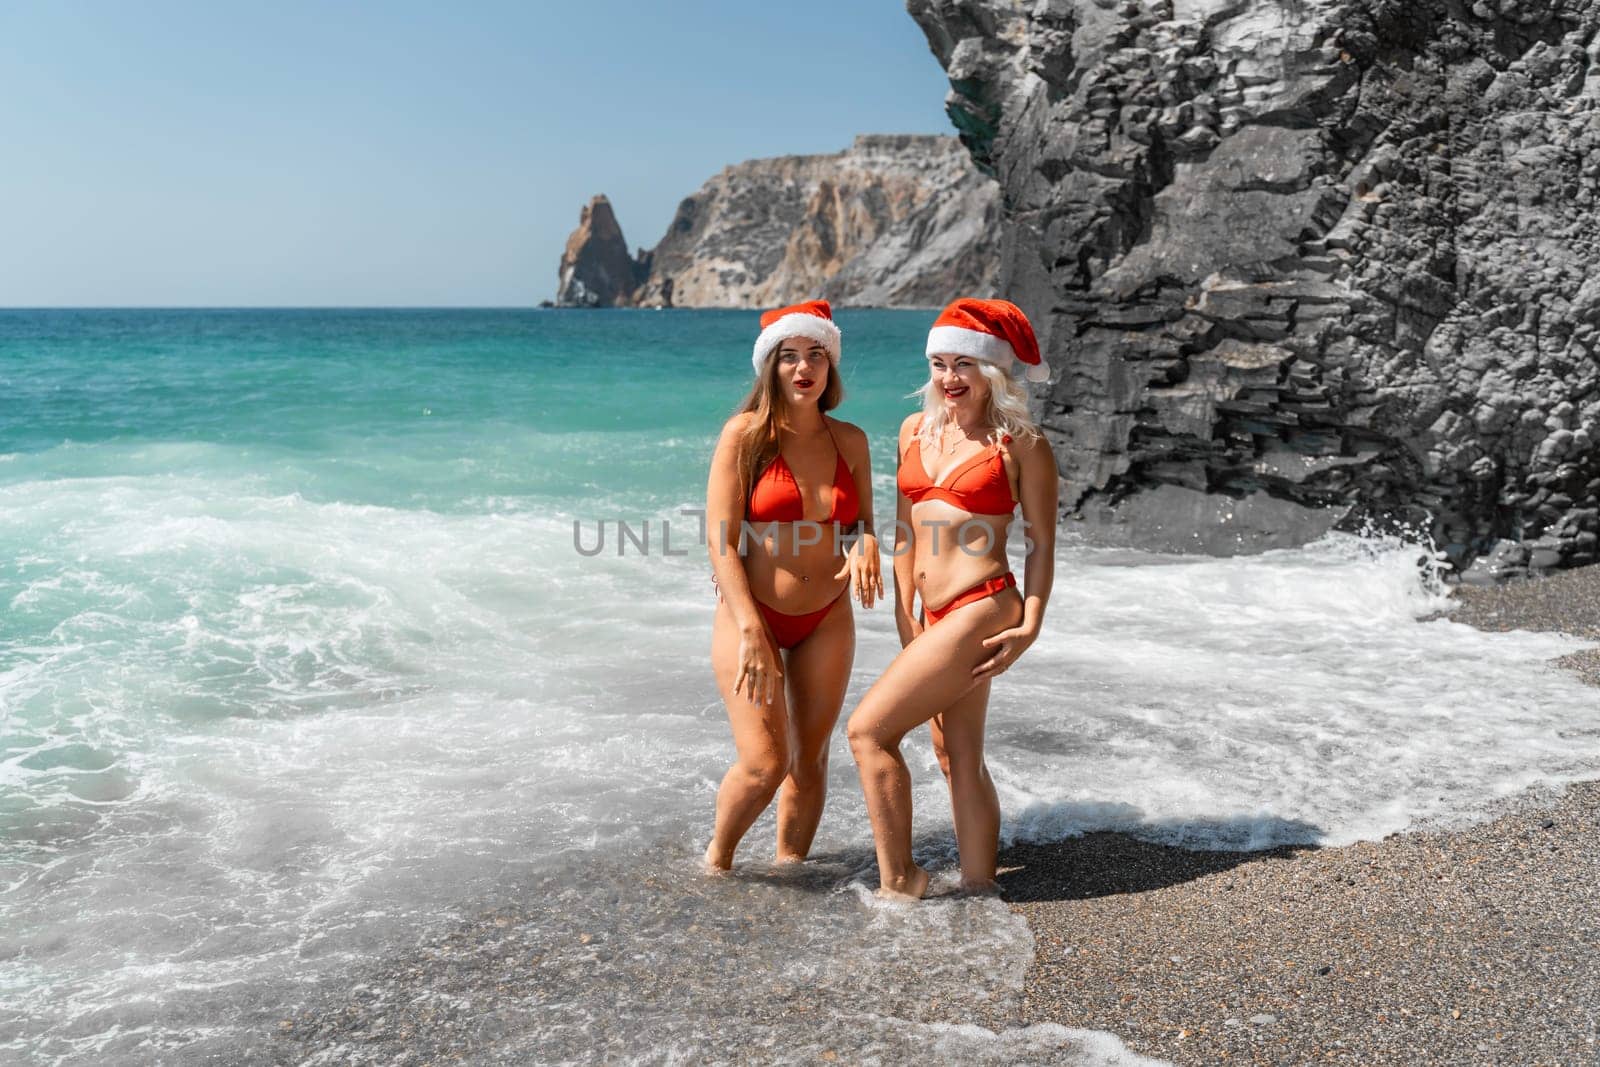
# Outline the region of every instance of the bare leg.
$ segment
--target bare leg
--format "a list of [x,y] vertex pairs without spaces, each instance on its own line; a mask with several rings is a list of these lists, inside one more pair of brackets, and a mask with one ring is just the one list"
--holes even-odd
[[998,798],[984,759],[983,746],[990,680],[985,679],[930,722],[935,751],[950,787],[953,821],[960,857],[962,888],[968,892],[994,892],[1000,821]]
[[716,870],[730,869],[735,851],[746,832],[771,801],[786,776],[789,760],[787,703],[781,685],[773,705],[754,704],[732,688],[737,671],[739,633],[727,604],[719,604],[713,627],[712,664],[717,683],[727,709],[737,753],[736,761],[726,774],[718,790],[713,838],[705,853],[705,863]]
[[777,819],[777,858],[779,862],[800,862],[808,855],[824,808],[830,740],[843,703],[853,661],[856,635],[849,596],[841,596],[815,631],[788,653],[786,671],[788,694],[791,757],[788,776],[779,795]]
[[980,640],[1014,624],[1020,613],[1020,596],[996,596],[961,608],[924,631],[896,657],[851,716],[847,732],[856,759],[875,836],[880,872],[880,891],[886,895],[919,897],[926,891],[927,875],[911,857],[911,780],[898,746],[908,731],[946,709],[975,686],[970,671],[987,656]]

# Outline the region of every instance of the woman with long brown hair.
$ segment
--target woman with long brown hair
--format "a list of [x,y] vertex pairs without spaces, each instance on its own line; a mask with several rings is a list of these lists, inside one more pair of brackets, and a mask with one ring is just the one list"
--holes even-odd
[[[873,828],[883,896],[921,898],[930,877],[911,857],[911,780],[898,746],[910,730],[930,720],[934,752],[949,785],[963,889],[976,893],[994,888],[1000,820],[999,802],[985,763],[983,742],[991,680],[1010,666],[1037,639],[1052,586],[1058,481],[1054,456],[1030,417],[1026,390],[1009,372],[1020,363],[1030,381],[1049,379],[1031,326],[1020,309],[1006,301],[961,299],[944,309],[929,334],[923,411],[904,420],[899,437],[898,499],[894,559],[895,611],[902,649],[852,714],[847,727]],[[1020,503],[1027,543],[1024,587],[1020,594],[1006,556],[1007,527]],[[923,614],[913,614],[914,598],[921,597]]]
[[704,862],[713,870],[727,870],[741,839],[775,795],[779,795],[776,857],[779,863],[806,859],[825,801],[829,742],[840,711],[853,661],[855,637],[851,595],[867,608],[883,593],[878,548],[872,525],[870,462],[866,437],[858,427],[827,416],[844,397],[838,373],[840,334],[826,301],[813,301],[765,313],[753,353],[755,380],[749,395],[724,426],[712,460],[707,492],[707,530],[712,567],[720,595],[712,633],[712,667],[731,722],[737,757],[718,789],[715,824]]

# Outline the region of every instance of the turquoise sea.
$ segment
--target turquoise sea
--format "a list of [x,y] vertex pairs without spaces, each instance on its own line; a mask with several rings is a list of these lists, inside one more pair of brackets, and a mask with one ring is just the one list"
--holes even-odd
[[[750,835],[738,877],[707,881],[695,869],[731,744],[707,663],[713,592],[695,534],[711,443],[748,384],[754,313],[673,311],[0,311],[0,1060],[46,1063],[394,1062],[394,1035],[305,1043],[296,1030],[360,997],[395,1012],[491,1013],[478,1061],[788,1061],[822,1054],[889,1062],[929,1048],[963,1061],[1129,1063],[1114,1036],[1042,1026],[994,1033],[965,1024],[974,1005],[1015,998],[1034,948],[1029,930],[998,901],[943,899],[912,909],[875,902],[870,838],[847,748],[838,737],[817,861],[798,874],[773,872],[770,815]],[[1186,846],[1236,849],[1381,836],[1421,819],[1469,820],[1499,795],[1600,772],[1600,727],[1570,713],[1593,695],[1544,662],[1580,645],[1559,635],[1484,634],[1428,616],[1445,604],[1430,562],[1416,548],[1339,536],[1300,550],[1234,560],[1145,556],[1063,543],[1045,636],[994,689],[989,753],[1011,840],[1117,829]],[[927,312],[843,311],[845,417],[872,435],[879,521],[892,516],[892,434],[922,373]],[[449,936],[508,906],[516,911],[516,969],[541,995],[495,1007],[431,983],[403,961],[460,951],[462,968],[489,966]],[[920,853],[946,871],[953,851],[946,797],[924,735],[910,742]],[[857,614],[860,644],[848,708],[895,651],[892,620],[882,608]],[[650,545],[616,537],[619,521]]]

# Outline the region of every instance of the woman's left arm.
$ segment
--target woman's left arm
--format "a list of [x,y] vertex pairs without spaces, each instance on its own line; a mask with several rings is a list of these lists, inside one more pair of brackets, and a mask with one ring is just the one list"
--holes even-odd
[[1025,544],[1024,615],[1019,625],[984,639],[984,648],[993,650],[993,655],[974,669],[974,676],[981,679],[1003,672],[1037,639],[1053,585],[1059,482],[1055,458],[1047,440],[1041,435],[1012,445],[1011,453],[1018,466],[1018,494],[1022,511]]
[[871,608],[884,591],[879,548],[873,518],[870,450],[866,434],[851,423],[841,426],[847,452],[847,462],[855,485],[859,507],[859,517],[855,527],[858,536],[855,544],[847,553],[844,565],[835,578],[850,577],[850,591],[864,607]]

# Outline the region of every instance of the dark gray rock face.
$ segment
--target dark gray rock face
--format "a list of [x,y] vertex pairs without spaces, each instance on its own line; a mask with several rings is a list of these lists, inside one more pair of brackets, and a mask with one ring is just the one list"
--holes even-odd
[[1600,533],[1600,276],[1590,274],[1600,255],[1600,0],[960,0],[908,0],[952,83],[947,109],[976,162],[999,178],[1003,199],[1001,290],[1033,315],[1058,377],[1044,399],[1044,419],[1063,469],[1066,512],[1096,537],[1155,548],[1234,552],[1297,543],[1337,526],[1398,522],[1431,535],[1459,566],[1479,557],[1501,572],[1594,562]]

